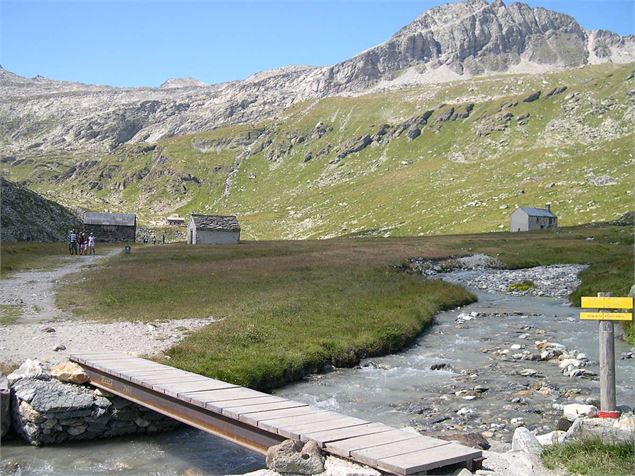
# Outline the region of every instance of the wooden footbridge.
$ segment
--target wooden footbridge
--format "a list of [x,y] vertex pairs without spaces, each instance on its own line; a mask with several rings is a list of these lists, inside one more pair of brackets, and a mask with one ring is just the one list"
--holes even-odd
[[323,410],[301,403],[274,396],[118,352],[72,354],[70,359],[83,367],[91,379],[91,384],[184,423],[264,454],[269,447],[287,439],[317,442],[325,452],[373,467],[384,472],[402,475],[420,473],[445,466],[461,464],[471,469],[482,459],[482,451],[446,441]]

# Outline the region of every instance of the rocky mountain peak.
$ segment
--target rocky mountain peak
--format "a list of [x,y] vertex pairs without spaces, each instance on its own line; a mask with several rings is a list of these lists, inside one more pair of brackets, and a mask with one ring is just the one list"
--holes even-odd
[[[468,0],[434,7],[424,12],[386,41],[336,65],[324,67],[288,66],[254,74],[245,80],[209,85],[193,78],[169,79],[158,88],[117,88],[35,78],[27,79],[0,68],[0,122],[9,124],[0,139],[10,152],[39,149],[111,149],[127,142],[155,142],[163,137],[209,130],[223,125],[256,121],[271,117],[295,102],[341,94],[360,94],[374,90],[466,79],[479,75],[505,73],[533,73],[603,62],[627,63],[635,61],[635,36],[624,37],[604,30],[586,31],[570,16],[542,8],[534,8],[522,3],[506,5],[503,1]],[[26,121],[39,127],[21,127]]]
[[165,89],[184,88],[201,87],[205,87],[209,85],[195,78],[189,77],[185,78],[171,78],[167,80],[160,85],[160,88]]

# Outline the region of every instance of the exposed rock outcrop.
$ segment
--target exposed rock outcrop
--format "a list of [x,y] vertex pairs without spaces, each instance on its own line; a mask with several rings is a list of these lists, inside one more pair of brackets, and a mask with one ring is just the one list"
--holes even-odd
[[41,241],[64,241],[69,229],[79,227],[81,223],[78,217],[68,209],[31,191],[24,187],[0,177],[1,195],[0,231],[2,241],[26,240]]

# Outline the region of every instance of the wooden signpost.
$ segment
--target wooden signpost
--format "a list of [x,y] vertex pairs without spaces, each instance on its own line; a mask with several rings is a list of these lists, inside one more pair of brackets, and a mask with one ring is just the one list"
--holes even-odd
[[581,297],[581,308],[594,309],[594,311],[582,311],[579,316],[583,320],[599,320],[600,385],[600,408],[599,417],[604,418],[618,418],[620,414],[616,407],[615,364],[614,321],[633,321],[633,297],[611,297],[609,293],[598,293],[598,297]]

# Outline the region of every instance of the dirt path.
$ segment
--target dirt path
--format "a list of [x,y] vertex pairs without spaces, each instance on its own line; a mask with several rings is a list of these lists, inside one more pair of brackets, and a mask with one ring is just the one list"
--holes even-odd
[[70,256],[63,258],[63,264],[55,269],[36,271],[28,271],[16,273],[9,279],[0,280],[0,304],[9,305],[18,305],[22,307],[22,314],[16,323],[18,324],[47,322],[56,319],[61,319],[70,317],[67,313],[57,308],[54,302],[55,292],[61,281],[66,275],[79,271],[84,268],[94,265],[104,259],[115,255],[121,250],[114,250],[102,255],[78,256]]
[[64,277],[87,267],[98,265],[104,259],[115,255],[121,250],[114,250],[104,255],[69,257],[64,258],[63,263],[56,269],[15,273],[11,279],[0,280],[0,304],[22,306],[23,312],[14,324],[0,326],[0,362],[7,365],[19,364],[28,358],[54,363],[66,360],[71,353],[91,351],[118,350],[146,355],[158,354],[172,346],[190,333],[215,321],[214,317],[157,321],[152,323],[142,322],[126,322],[104,323],[81,321],[55,306],[54,299],[56,290]]

